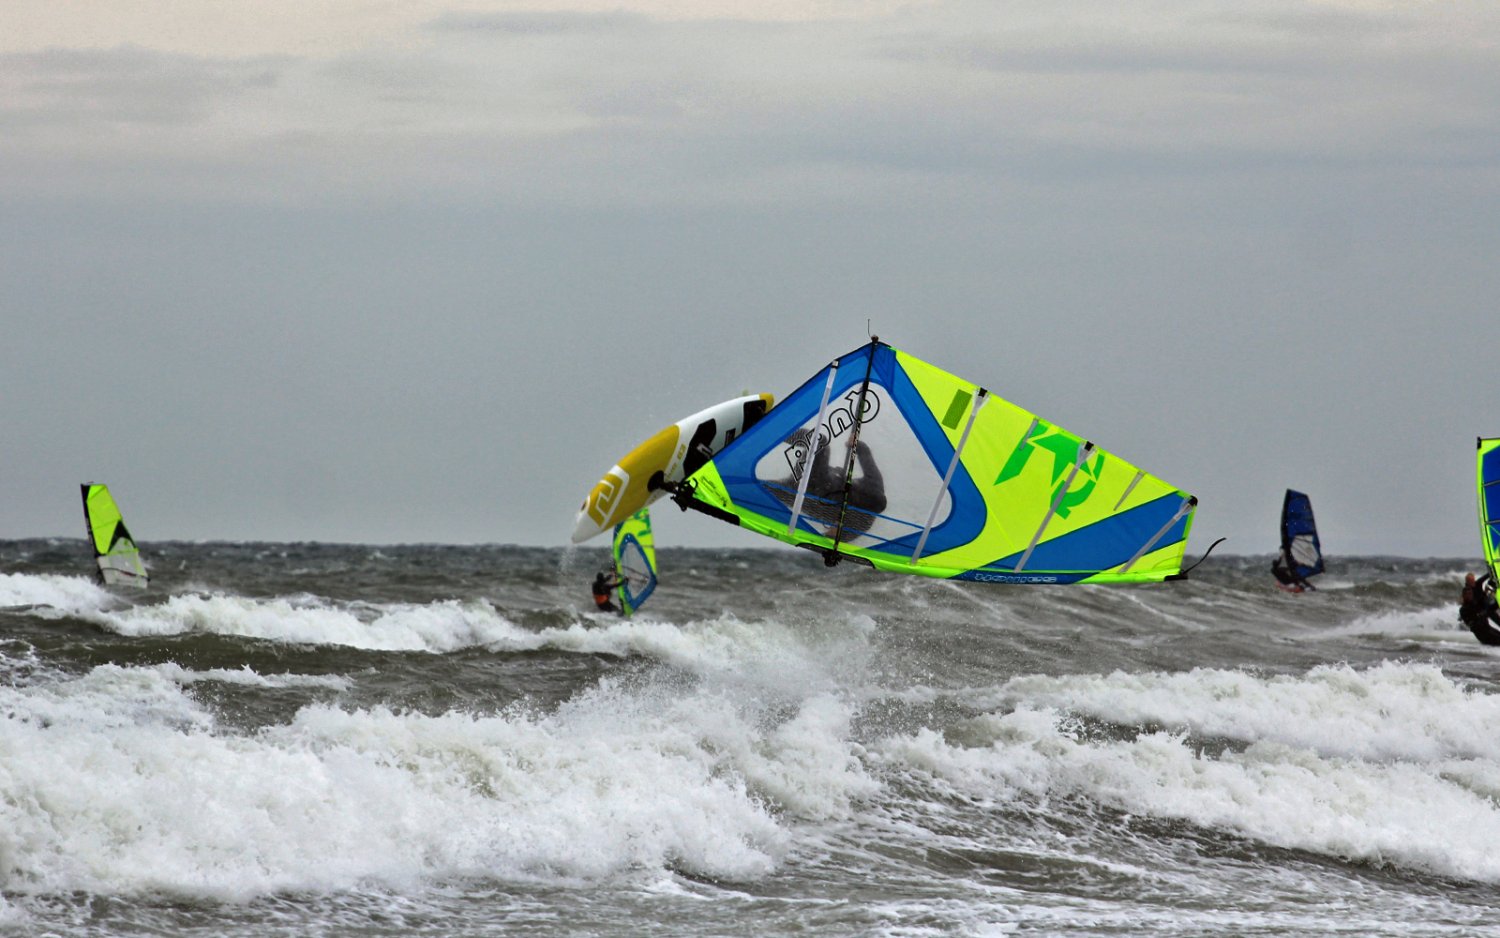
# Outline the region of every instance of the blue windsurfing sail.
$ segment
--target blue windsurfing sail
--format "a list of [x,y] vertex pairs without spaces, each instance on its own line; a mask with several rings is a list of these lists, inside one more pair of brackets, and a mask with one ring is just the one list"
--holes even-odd
[[618,591],[623,614],[629,616],[641,606],[653,592],[657,582],[657,565],[649,509],[642,509],[615,527],[612,548],[616,577],[621,582]]
[[1281,541],[1283,553],[1291,559],[1292,570],[1299,579],[1305,579],[1324,572],[1324,561],[1309,496],[1289,488],[1285,494],[1281,518]]

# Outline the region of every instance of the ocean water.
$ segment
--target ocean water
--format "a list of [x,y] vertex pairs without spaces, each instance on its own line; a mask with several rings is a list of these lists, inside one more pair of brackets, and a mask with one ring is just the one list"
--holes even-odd
[[999,935],[1478,935],[1500,927],[1500,650],[1482,647],[1455,620],[1464,560],[1334,557],[1317,593],[1290,596],[1273,588],[1266,557],[1214,556],[1183,583],[1126,587],[1003,587],[889,576],[794,550],[662,550],[662,585],[634,620],[593,613],[586,588],[602,549],[193,543],[147,544],[154,586],[140,596],[101,589],[88,577],[82,540],[0,541],[0,934],[35,935]]

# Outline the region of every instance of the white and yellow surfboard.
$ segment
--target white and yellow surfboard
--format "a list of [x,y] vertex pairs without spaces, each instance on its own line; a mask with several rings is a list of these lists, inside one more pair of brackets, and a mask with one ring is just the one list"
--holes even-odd
[[636,447],[607,472],[588,494],[579,511],[572,536],[573,543],[584,542],[608,530],[658,499],[663,493],[658,486],[662,482],[681,482],[757,421],[772,407],[774,400],[770,393],[742,396],[718,404],[683,419],[663,429]]

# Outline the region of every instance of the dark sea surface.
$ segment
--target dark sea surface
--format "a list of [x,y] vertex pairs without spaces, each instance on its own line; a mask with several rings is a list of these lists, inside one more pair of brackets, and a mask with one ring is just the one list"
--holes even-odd
[[889,575],[791,550],[661,550],[662,584],[633,620],[594,613],[586,589],[603,549],[195,543],[143,544],[154,579],[144,594],[95,586],[82,540],[0,541],[0,933],[23,935],[1090,935],[1483,935],[1500,930],[1500,649],[1483,648],[1455,619],[1464,559],[1332,558],[1318,592],[1291,596],[1273,587],[1268,557],[1213,556],[1185,582],[1152,586],[996,587]]

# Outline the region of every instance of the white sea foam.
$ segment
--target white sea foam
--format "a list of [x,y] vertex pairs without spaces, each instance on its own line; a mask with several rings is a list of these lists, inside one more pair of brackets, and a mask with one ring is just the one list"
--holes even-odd
[[338,675],[324,675],[282,674],[262,675],[255,672],[247,665],[237,669],[214,668],[201,671],[184,668],[177,664],[168,662],[153,666],[156,672],[182,686],[205,682],[214,682],[261,688],[297,688],[318,687],[340,691],[349,690],[353,683],[348,678]]
[[[1301,676],[1259,676],[1236,671],[1198,670],[1181,674],[1125,674],[1015,678],[997,695],[1013,709],[977,717],[943,735],[929,730],[885,741],[880,758],[977,797],[1008,799],[1071,796],[1133,814],[1185,821],[1282,847],[1490,882],[1500,882],[1500,805],[1500,743],[1494,737],[1500,698],[1464,689],[1431,666],[1388,663],[1364,671],[1323,666]],[[1082,715],[1143,727],[1130,739],[1100,738],[1079,723]],[[1243,750],[1193,743],[1193,735],[1243,740]]]
[[77,614],[121,634],[135,636],[172,635],[199,632],[301,644],[330,644],[369,650],[447,653],[479,646],[498,653],[552,649],[583,654],[644,655],[728,682],[783,689],[795,695],[848,683],[867,665],[874,621],[856,613],[794,628],[773,620],[744,621],[732,615],[681,624],[656,621],[648,616],[533,630],[514,623],[487,601],[446,600],[425,604],[340,604],[310,595],[266,599],[222,594],[178,594],[161,603],[117,609],[80,609]]
[[1420,641],[1458,640],[1468,645],[1474,644],[1471,632],[1457,620],[1456,605],[1446,604],[1422,609],[1398,609],[1381,611],[1361,616],[1349,623],[1320,631],[1321,637],[1363,636],[1376,635],[1397,637]]
[[1187,672],[1017,677],[1005,683],[995,694],[994,703],[1046,707],[1131,725],[1157,725],[1198,735],[1247,741],[1275,741],[1331,755],[1373,760],[1468,758],[1500,759],[1500,697],[1468,691],[1430,664],[1384,662],[1364,670],[1342,665],[1319,666],[1302,675],[1259,675],[1238,670],[1196,669]]
[[871,652],[869,637],[875,630],[874,620],[859,614],[829,618],[811,626],[796,628],[774,619],[745,620],[726,613],[715,618],[679,624],[656,622],[646,618],[613,621],[603,626],[574,625],[566,628],[531,631],[517,629],[488,647],[499,652],[548,648],[581,653],[648,656],[699,674],[712,675],[723,684],[748,685],[793,696],[857,684],[868,663]]
[[0,574],[0,607],[14,607],[35,606],[38,614],[59,616],[67,614],[76,615],[97,612],[119,602],[114,596],[90,579],[83,577],[48,574]]
[[496,642],[515,629],[485,601],[462,602],[453,600],[424,604],[391,604],[380,606],[339,605],[310,596],[263,599],[224,594],[179,594],[162,603],[96,613],[92,618],[104,626],[127,636],[171,635],[197,632],[308,644],[332,644],[371,650],[446,652]]
[[371,884],[404,891],[422,882],[469,877],[567,882],[675,869],[722,879],[754,879],[773,871],[790,846],[789,824],[848,813],[852,801],[874,786],[848,737],[852,708],[834,695],[818,694],[773,712],[742,695],[670,679],[605,680],[548,714],[517,708],[494,716],[456,713],[435,716],[308,705],[288,724],[245,735],[225,732],[183,686],[203,679],[275,682],[249,672],[191,672],[169,664],[135,669],[106,664],[78,678],[42,687],[0,688],[0,826],[0,871],[7,893],[87,891],[118,896],[147,893],[239,899],[286,890],[348,890]]

